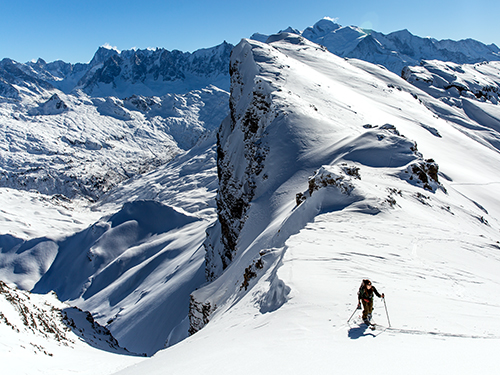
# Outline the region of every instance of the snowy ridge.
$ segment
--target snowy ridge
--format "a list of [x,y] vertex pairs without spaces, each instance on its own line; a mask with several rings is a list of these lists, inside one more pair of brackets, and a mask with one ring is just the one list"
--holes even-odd
[[[449,309],[432,308],[432,322],[411,313],[410,321],[416,318],[415,327],[393,331],[413,335],[497,340],[500,335],[492,318],[500,306],[497,302],[487,308],[486,320],[480,300],[488,298],[488,282],[496,289],[500,284],[489,261],[497,263],[498,236],[500,207],[495,191],[498,182],[495,177],[500,165],[498,149],[487,147],[490,140],[499,134],[479,128],[478,119],[427,95],[389,72],[360,61],[345,62],[295,34],[284,34],[268,39],[268,44],[244,40],[233,50],[232,65],[231,115],[222,124],[218,138],[218,171],[221,185],[218,195],[219,222],[210,230],[207,242],[207,275],[212,282],[193,294],[191,318],[193,338],[157,358],[158,364],[207,339],[230,350],[223,344],[262,326],[271,335],[285,335],[286,340],[305,336],[312,340],[322,340],[314,322],[300,318],[300,305],[319,319],[327,320],[328,310],[322,298],[337,296],[332,309],[340,308],[337,325],[342,328],[341,318],[351,314],[340,291],[369,274],[394,291],[394,304],[399,299],[411,304],[404,287],[408,274],[423,276],[411,293],[427,301],[422,304],[429,308],[435,298],[443,298],[453,311],[468,310],[471,319],[483,318],[481,326],[465,328],[467,318],[449,317]],[[305,370],[295,358],[298,348],[279,342],[291,352],[281,355]],[[348,329],[350,339],[358,339],[369,334],[355,326]],[[459,296],[469,295],[474,301],[455,300],[454,285],[460,285]],[[448,276],[442,291],[432,292],[443,273]],[[272,369],[273,356],[260,356],[263,362]],[[326,285],[334,281],[344,286],[331,292]],[[290,324],[303,334],[296,337],[285,324]],[[453,227],[462,229],[463,240],[458,239]],[[325,356],[318,365],[334,364]],[[312,257],[319,262],[317,266],[309,265]],[[198,369],[209,369],[201,360]],[[318,303],[322,306],[317,311],[310,306]],[[441,251],[434,247],[433,242],[440,242]],[[375,319],[384,322],[381,311]],[[448,260],[439,267],[437,259]],[[306,324],[312,331],[299,329]],[[430,324],[440,326],[438,330],[430,328]],[[402,272],[398,264],[407,264]],[[484,361],[486,369],[492,362]],[[323,344],[313,345],[319,350]]]

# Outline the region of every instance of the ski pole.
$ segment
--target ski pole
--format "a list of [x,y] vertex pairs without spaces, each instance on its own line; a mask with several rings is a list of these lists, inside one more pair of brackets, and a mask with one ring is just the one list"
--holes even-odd
[[356,307],[356,308],[347,321],[348,324],[349,322],[354,315],[358,309],[358,307]]
[[383,299],[385,308],[388,321],[389,327],[391,327],[391,324],[389,318],[387,307],[385,299],[385,296]]

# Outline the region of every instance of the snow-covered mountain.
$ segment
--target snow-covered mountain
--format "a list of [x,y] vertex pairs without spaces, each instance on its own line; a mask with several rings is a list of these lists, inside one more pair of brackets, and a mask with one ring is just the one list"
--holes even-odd
[[[117,125],[133,125],[139,113],[144,124],[164,100],[185,101],[185,110],[176,112],[181,119],[191,120],[196,96],[207,113],[222,115],[207,97],[225,104],[229,113],[215,132],[200,132],[194,147],[179,148],[179,138],[169,134],[178,153],[172,160],[122,182],[99,195],[99,200],[91,206],[67,198],[8,188],[1,188],[0,279],[40,293],[54,290],[62,301],[91,312],[95,322],[108,329],[122,348],[154,356],[138,363],[135,356],[119,374],[156,373],[283,373],[347,373],[359,368],[358,356],[364,352],[374,374],[425,373],[492,373],[496,370],[495,349],[500,339],[498,324],[499,300],[500,201],[498,197],[500,150],[498,62],[463,65],[433,60],[405,69],[403,76],[361,59],[340,57],[291,30],[259,40],[242,40],[233,50],[230,63],[231,94],[214,87],[188,93],[158,97],[94,97],[85,92],[68,94],[33,82],[14,86],[25,100],[36,98],[23,116],[62,118],[86,106],[107,117],[131,115]],[[358,323],[356,293],[361,279],[369,277],[387,300],[376,300],[374,319],[380,326],[374,333]],[[66,373],[68,368],[81,373],[92,373],[94,367],[65,365],[45,372]],[[101,373],[114,373],[127,364],[122,363],[114,369],[100,369]],[[88,157],[104,158],[90,147]],[[16,98],[3,101],[15,108]],[[15,361],[7,357],[8,368],[14,368]],[[115,357],[110,356],[109,366],[116,366]]]
[[0,95],[16,98],[19,92],[15,85],[51,87],[56,88],[67,94],[80,90],[92,96],[113,96],[123,99],[132,95],[157,96],[174,93],[184,94],[192,90],[199,90],[211,84],[225,90],[229,90],[228,59],[233,46],[225,42],[219,45],[211,48],[197,50],[192,53],[174,50],[170,51],[162,48],[139,50],[141,49],[121,51],[106,47],[100,47],[90,62],[86,64],[79,63],[73,64],[58,61],[47,63],[42,59],[24,64],[6,58],[0,62]]
[[60,195],[70,199],[81,197],[96,200],[120,182],[138,174],[154,169],[170,160],[181,151],[193,147],[204,133],[214,131],[227,114],[228,88],[229,83],[228,60],[232,45],[224,43],[219,46],[187,53],[162,49],[119,51],[101,47],[89,64],[69,64],[58,61],[49,64],[39,59],[36,63],[23,64],[7,59],[0,61],[0,186],[17,189],[32,190],[49,195]]
[[192,91],[182,95],[170,94],[159,97],[147,97],[135,95],[122,100],[115,97],[91,97],[82,93],[78,95],[65,94],[58,90],[50,90],[34,97],[24,95],[21,101],[0,101],[0,186],[17,189],[32,190],[51,196],[58,194],[70,199],[81,197],[96,200],[120,182],[139,174],[152,170],[172,159],[175,155],[194,146],[202,135],[217,128],[227,112],[228,93],[214,86]]
[[[232,62],[231,114],[220,127],[218,138],[218,169],[220,186],[217,200],[219,219],[207,242],[207,276],[214,283],[194,293],[199,303],[214,306],[223,306],[236,295],[245,275],[257,276],[264,259],[271,268],[278,267],[286,249],[285,241],[321,213],[353,211],[359,214],[384,216],[401,207],[400,198],[427,204],[427,199],[437,200],[428,207],[439,207],[453,219],[455,209],[463,210],[462,202],[453,209],[450,203],[464,195],[471,204],[463,214],[472,221],[497,226],[496,172],[499,166],[498,131],[490,122],[483,123],[458,106],[452,106],[431,97],[394,75],[376,66],[356,60],[344,61],[295,34],[284,33],[268,39],[267,44],[245,41],[234,48]],[[269,290],[253,300],[264,311],[274,310],[287,301],[289,289],[277,278],[276,268],[268,280]],[[480,190],[465,191],[455,185],[480,184]],[[496,116],[496,102],[481,101]],[[477,175],[477,164],[488,169]],[[478,147],[482,150],[478,160],[473,161]],[[236,285],[231,291],[221,285]],[[479,161],[487,157],[487,165]],[[230,267],[234,272],[223,271]]]
[[[98,323],[108,328],[121,345],[133,352],[152,354],[187,337],[189,325],[188,317],[190,293],[205,282],[204,252],[202,246],[206,229],[216,218],[214,197],[217,189],[214,133],[189,151],[177,156],[175,160],[149,173],[131,179],[103,197],[90,211],[84,207],[58,206],[57,210],[49,211],[55,204],[50,202],[44,207],[33,198],[33,208],[21,208],[31,224],[27,229],[22,219],[15,211],[19,206],[9,190],[1,192],[6,196],[2,203],[6,222],[2,222],[3,233],[0,237],[0,278],[28,290],[44,293],[54,290],[61,299],[92,313]],[[51,227],[51,233],[41,235],[47,226],[65,229],[67,233],[57,233]],[[72,217],[80,223],[63,222],[64,215]],[[24,241],[25,231],[33,237],[38,232],[40,237]],[[29,219],[31,215],[40,218],[39,222]],[[39,212],[47,212],[47,216],[41,216]]]
[[[407,30],[396,31],[386,35],[382,33],[353,26],[342,26],[328,18],[324,18],[311,27],[309,27],[302,31],[297,30],[290,27],[284,31],[300,35],[313,42],[324,46],[331,52],[339,56],[359,59],[384,66],[397,74],[401,74],[401,70],[406,66],[419,65],[421,60],[438,60],[452,62],[459,64],[471,64],[486,61],[500,61],[500,50],[495,44],[487,45],[472,39],[456,41],[450,40],[437,40],[429,37],[423,38],[412,34]],[[253,34],[252,39],[265,42],[268,36],[261,34]]]

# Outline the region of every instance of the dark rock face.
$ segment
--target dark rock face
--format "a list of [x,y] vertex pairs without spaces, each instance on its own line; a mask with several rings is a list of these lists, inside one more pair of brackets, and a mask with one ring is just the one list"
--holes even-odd
[[[238,249],[238,238],[245,224],[247,211],[254,196],[257,186],[257,179],[263,178],[262,173],[267,155],[269,151],[263,133],[269,117],[272,117],[270,91],[267,83],[257,77],[254,86],[244,83],[249,81],[248,77],[244,76],[249,71],[241,66],[242,62],[238,58],[232,57],[230,66],[231,82],[230,114],[222,123],[217,136],[217,162],[219,182],[219,189],[217,197],[218,221],[216,227],[209,231],[205,246],[207,250],[206,261],[206,272],[207,280],[214,280],[231,264]],[[241,144],[235,149],[234,144]]]

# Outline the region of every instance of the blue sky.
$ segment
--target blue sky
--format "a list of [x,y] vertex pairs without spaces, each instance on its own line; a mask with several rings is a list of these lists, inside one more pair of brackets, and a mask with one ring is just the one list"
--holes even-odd
[[500,46],[500,31],[498,19],[500,12],[500,0],[421,0],[409,2],[401,1],[338,1],[334,0],[326,1],[278,1],[266,0],[236,1],[208,0],[202,1],[116,0],[0,0],[0,59],[7,57],[23,62],[41,57],[48,62],[60,59],[69,62],[89,62],[99,46],[107,44],[122,49],[159,47],[189,51],[216,45],[225,40],[234,44],[256,32],[270,34],[290,26],[302,30],[326,16],[337,19],[338,23],[345,26],[354,25],[373,29],[385,33],[406,29],[418,36],[430,36],[440,39],[456,39],[473,38],[488,44],[494,43]]

